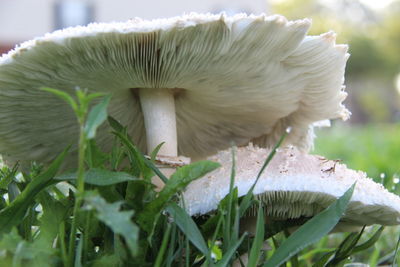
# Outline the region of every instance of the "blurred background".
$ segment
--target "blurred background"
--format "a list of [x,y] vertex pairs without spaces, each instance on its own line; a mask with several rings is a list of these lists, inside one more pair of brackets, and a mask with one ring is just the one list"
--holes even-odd
[[398,184],[400,168],[400,0],[239,0],[207,0],[199,1],[177,0],[162,1],[158,0],[136,1],[126,0],[0,0],[0,54],[6,52],[17,44],[54,30],[70,26],[83,25],[92,22],[101,22],[122,21],[137,17],[148,19],[176,16],[189,11],[218,13],[224,11],[229,14],[244,12],[257,14],[262,13],[273,14],[278,13],[292,19],[308,17],[314,19],[310,34],[318,34],[332,30],[338,34],[336,42],[349,44],[351,56],[348,62],[346,73],[346,84],[349,95],[345,103],[353,115],[348,122],[333,122],[333,128],[318,130],[315,151],[328,157],[342,159],[349,167],[366,171],[369,176],[379,181],[384,177],[384,181],[391,190]]

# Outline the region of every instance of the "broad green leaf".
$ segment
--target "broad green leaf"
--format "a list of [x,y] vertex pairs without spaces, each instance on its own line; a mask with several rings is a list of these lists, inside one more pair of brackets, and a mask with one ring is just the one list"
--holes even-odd
[[75,100],[67,93],[63,91],[56,89],[46,87],[42,87],[41,90],[49,92],[57,96],[62,99],[70,105],[72,109],[76,112],[78,111],[78,106]]
[[247,234],[248,233],[244,233],[238,241],[237,241],[229,247],[227,251],[224,255],[222,259],[217,263],[216,267],[225,267],[230,266],[229,264],[238,248],[240,246]]
[[211,260],[209,257],[209,250],[207,245],[200,231],[195,223],[189,215],[180,207],[176,203],[171,203],[166,207],[165,211],[169,213],[169,215],[173,218],[174,222],[190,241],[194,246],[208,258],[211,263]]
[[153,227],[155,221],[155,217],[159,214],[167,203],[170,198],[178,192],[184,189],[190,182],[203,176],[207,173],[214,170],[220,166],[220,164],[214,162],[208,161],[199,161],[183,167],[177,169],[177,170],[171,177],[167,182],[164,188],[159,192],[158,197],[145,206],[142,212],[138,214],[138,222],[144,230],[150,233]]
[[92,108],[88,115],[84,130],[87,138],[90,139],[94,138],[96,133],[97,128],[107,119],[107,108],[111,98],[111,95],[109,95],[105,97],[104,96],[103,100]]
[[248,265],[246,266],[252,267],[256,267],[258,263],[260,257],[261,251],[264,241],[264,226],[265,228],[264,221],[264,217],[262,205],[262,202],[259,202],[259,207],[258,211],[256,228],[256,232],[250,252],[249,256]]
[[[114,172],[106,170],[93,168],[85,172],[85,183],[93,185],[102,186],[106,186],[120,183],[130,181],[136,181],[141,180],[127,173],[123,172]],[[77,173],[67,173],[66,174],[58,175],[53,179],[60,181],[77,180]]]
[[4,209],[0,211],[0,236],[4,233],[10,232],[11,228],[19,224],[23,219],[29,206],[32,204],[34,197],[50,184],[51,184],[53,178],[56,174],[66,155],[69,148],[68,147],[52,162],[48,169],[33,179],[26,187],[16,198],[12,203]]
[[125,240],[133,256],[137,253],[138,248],[139,228],[133,223],[131,219],[133,215],[133,210],[127,211],[121,211],[120,209],[123,202],[118,202],[110,203],[106,202],[97,192],[91,192],[87,193],[84,199],[86,204],[88,208],[91,208],[97,211],[96,215],[98,219],[112,229],[114,233],[121,235]]
[[287,239],[280,246],[273,255],[264,265],[264,267],[272,267],[280,265],[309,245],[314,243],[330,232],[339,221],[344,213],[354,191],[355,183],[339,199],[334,202],[327,208],[304,224]]

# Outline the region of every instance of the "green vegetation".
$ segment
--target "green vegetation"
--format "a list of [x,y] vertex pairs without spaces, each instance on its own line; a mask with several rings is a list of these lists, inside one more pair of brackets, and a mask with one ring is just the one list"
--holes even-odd
[[394,122],[399,120],[397,112],[400,108],[400,98],[395,86],[395,80],[400,71],[400,55],[399,51],[400,41],[400,23],[398,16],[400,9],[400,0],[394,0],[385,8],[381,10],[375,10],[358,0],[346,1],[296,0],[289,0],[285,1],[272,1],[271,12],[281,14],[290,19],[311,18],[313,23],[309,34],[317,35],[329,31],[337,32],[337,44],[348,44],[350,57],[346,67],[346,91],[350,94],[345,104],[353,114],[350,122],[362,123],[381,122]]
[[400,124],[370,124],[370,125],[346,127],[341,125],[334,127],[325,129],[317,130],[317,136],[313,153],[323,155],[331,159],[341,159],[348,167],[352,169],[365,171],[369,177],[374,179],[377,183],[383,183],[388,190],[400,195],[400,186],[399,182],[400,170],[400,140],[399,136],[400,130]]
[[[321,213],[309,219],[292,234],[284,227],[280,233],[271,233],[271,224],[266,222],[263,214],[264,204],[254,199],[252,193],[253,186],[245,197],[237,198],[237,188],[233,187],[235,173],[233,168],[231,179],[230,192],[221,202],[216,213],[192,219],[185,211],[180,192],[192,181],[219,167],[216,163],[205,161],[197,162],[180,168],[167,180],[154,164],[157,148],[152,154],[152,159],[146,158],[131,142],[125,128],[112,118],[107,118],[113,128],[116,142],[111,153],[100,152],[94,141],[96,128],[107,119],[106,109],[110,97],[106,96],[87,113],[90,100],[103,96],[77,91],[77,103],[73,98],[58,91],[46,89],[66,100],[76,112],[81,128],[77,172],[57,174],[64,158],[68,152],[68,147],[46,168],[33,163],[30,173],[18,174],[17,168],[3,167],[0,174],[1,195],[0,226],[0,266],[173,266],[229,266],[234,263],[238,266],[247,261],[247,266],[276,266],[286,262],[290,266],[339,266],[352,261],[349,256],[371,248],[381,234],[381,228],[364,236],[364,231],[337,238],[336,248],[327,243],[327,235],[340,219],[352,194],[353,187]],[[246,210],[258,205],[258,211],[255,234],[244,232],[240,229],[240,220],[245,220]],[[157,173],[166,184],[160,192],[155,191],[150,178]],[[266,167],[285,136],[280,141],[265,160]],[[393,248],[386,260],[390,263],[394,256]],[[283,226],[284,222],[274,222]]]
[[[344,126],[342,123],[329,128],[317,130],[317,136],[313,153],[326,156],[331,159],[339,159],[352,169],[365,171],[369,177],[382,184],[390,191],[398,195],[400,194],[400,185],[399,181],[400,171],[400,140],[399,136],[400,130],[400,124],[373,124],[354,126]],[[358,261],[368,263],[372,266],[376,263],[383,264],[393,253],[398,238],[399,226],[386,228],[382,233],[382,236],[374,247],[356,257]],[[329,241],[334,243],[339,241],[332,237]],[[396,262],[400,265],[400,257]],[[335,238],[340,240],[340,236]]]

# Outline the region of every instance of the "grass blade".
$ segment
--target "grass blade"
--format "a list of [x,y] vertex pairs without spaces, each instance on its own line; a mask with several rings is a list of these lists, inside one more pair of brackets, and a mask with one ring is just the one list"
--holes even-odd
[[78,246],[76,248],[76,254],[74,263],[74,267],[82,267],[82,259],[83,243],[83,238],[84,237],[80,238],[78,242]]
[[238,241],[234,243],[231,247],[229,247],[227,251],[224,255],[222,259],[217,263],[216,267],[224,267],[229,266],[230,261],[231,261],[233,256],[237,250],[237,249],[243,241],[244,239],[247,235],[247,233],[244,233]]
[[326,253],[314,264],[313,263],[313,267],[324,267],[328,261],[332,258],[335,252],[335,249],[334,251],[330,251]]
[[396,246],[393,257],[392,263],[392,267],[395,267],[396,263],[397,254],[399,249],[400,241],[400,233],[399,236]]
[[239,213],[240,217],[241,217],[245,214],[246,210],[250,207],[253,202],[252,201],[253,195],[253,191],[257,183],[263,172],[268,165],[270,161],[271,161],[275,154],[277,149],[280,147],[286,137],[288,133],[288,131],[286,131],[275,145],[269,154],[259,172],[255,181],[247,193],[243,198],[240,204]]
[[170,223],[167,224],[167,229],[164,233],[164,234],[161,246],[155,262],[154,267],[160,267],[163,259],[164,259],[164,255],[166,250],[171,233],[171,231],[172,227]]
[[381,226],[374,234],[371,238],[362,244],[357,246],[353,249],[353,253],[359,252],[367,249],[374,245],[381,235],[383,230],[384,230],[384,226]]
[[354,191],[355,183],[342,196],[323,211],[311,219],[290,236],[289,238],[285,240],[272,256],[264,265],[264,267],[270,267],[279,266],[301,250],[311,244],[317,241],[331,231],[336,224],[337,224],[344,213]]
[[232,209],[234,201],[237,202],[237,196],[234,200],[233,188],[234,190],[234,181],[236,173],[235,174],[236,169],[235,154],[235,149],[233,148],[231,149],[232,155],[232,163],[230,180],[229,189],[228,199],[227,212],[225,217],[224,232],[224,237],[223,237],[226,242],[224,242],[224,244],[228,244],[231,239],[231,235],[232,227],[231,225],[232,221]]
[[117,132],[122,132],[124,131],[124,127],[114,118],[110,116],[108,116],[107,119],[108,122],[111,127]]
[[171,203],[165,209],[170,215],[173,219],[175,223],[190,241],[200,252],[202,252],[209,262],[212,262],[209,256],[209,250],[207,245],[200,231],[195,223],[189,215],[180,207],[176,203]]
[[256,228],[256,232],[250,252],[248,263],[247,267],[256,267],[258,263],[259,257],[260,259],[261,250],[264,240],[264,216],[263,211],[262,204],[263,203],[259,202],[259,207],[258,211]]

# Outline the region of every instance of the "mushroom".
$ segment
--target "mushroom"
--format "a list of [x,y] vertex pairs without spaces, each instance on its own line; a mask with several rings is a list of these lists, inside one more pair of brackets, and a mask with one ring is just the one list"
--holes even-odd
[[[232,142],[244,146],[251,140],[262,146],[268,146],[276,141],[287,126],[292,126],[293,130],[287,141],[306,150],[312,145],[312,124],[318,121],[337,118],[347,119],[349,113],[342,103],[346,96],[343,85],[345,64],[348,57],[346,45],[335,45],[335,36],[332,32],[316,36],[305,36],[311,22],[307,19],[288,22],[283,16],[258,16],[241,14],[230,17],[225,15],[194,14],[150,21],[135,19],[122,23],[96,23],[57,31],[24,43],[0,58],[0,151],[5,161],[11,164],[18,161],[26,168],[32,160],[47,163],[66,146],[76,142],[78,130],[73,113],[67,105],[55,97],[38,89],[43,86],[57,88],[72,94],[76,86],[93,91],[109,92],[113,94],[108,113],[126,126],[135,143],[145,154],[153,150],[158,144],[165,142],[159,153],[173,161],[178,154],[195,159],[211,155],[222,149],[228,148]],[[103,125],[96,136],[97,142],[104,150],[109,150],[112,143],[109,126]],[[65,165],[71,166],[75,158],[72,152]]]
[[[345,165],[333,160],[328,160],[321,156],[306,154],[292,146],[285,148],[280,148],[259,179],[253,191],[257,198],[265,203],[265,212],[269,219],[274,220],[294,219],[313,216],[321,211],[344,193],[352,184],[356,183],[355,189],[346,211],[339,224],[342,229],[347,229],[352,226],[359,226],[375,224],[388,225],[395,225],[400,224],[400,197],[389,192],[381,185],[366,177],[365,173],[348,169]],[[221,163],[222,167],[202,178],[191,183],[186,189],[184,196],[186,208],[190,215],[205,214],[216,209],[218,204],[228,193],[231,168],[231,152],[223,151],[208,159]],[[263,164],[264,159],[269,154],[269,150],[250,145],[242,148],[238,148],[237,152],[235,184],[238,188],[238,195],[242,196],[246,194],[255,181],[257,175]]]

